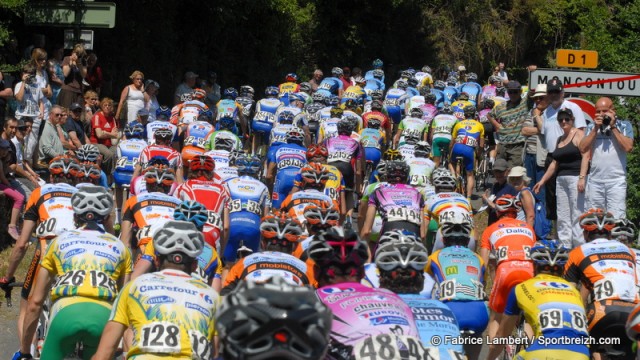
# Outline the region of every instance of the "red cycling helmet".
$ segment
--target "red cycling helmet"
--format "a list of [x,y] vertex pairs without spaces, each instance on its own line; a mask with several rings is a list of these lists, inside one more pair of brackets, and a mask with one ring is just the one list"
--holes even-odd
[[514,196],[509,194],[505,194],[494,201],[496,208],[496,212],[499,218],[506,216],[516,218],[517,214],[521,209],[522,205],[521,201]]
[[190,162],[190,171],[195,172],[201,170],[208,172],[213,172],[215,168],[215,163],[213,159],[208,156],[204,155],[200,155],[194,157]]
[[322,145],[321,145],[314,144],[309,146],[307,150],[306,155],[308,161],[316,157],[319,157],[328,158],[328,151],[326,147]]

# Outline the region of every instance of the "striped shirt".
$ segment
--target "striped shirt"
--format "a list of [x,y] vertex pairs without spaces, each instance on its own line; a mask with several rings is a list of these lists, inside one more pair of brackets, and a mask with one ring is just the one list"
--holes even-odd
[[514,106],[509,100],[500,104],[493,109],[490,114],[494,119],[502,125],[501,129],[497,131],[499,141],[503,144],[516,144],[525,142],[525,137],[520,134],[526,117],[529,111],[526,99],[521,99],[519,103]]

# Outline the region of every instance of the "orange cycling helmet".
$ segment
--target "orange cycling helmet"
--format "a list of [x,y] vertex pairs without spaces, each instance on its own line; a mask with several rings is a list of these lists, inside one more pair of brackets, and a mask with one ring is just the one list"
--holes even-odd
[[303,213],[304,216],[308,225],[315,230],[326,229],[337,226],[340,218],[340,215],[337,209],[332,206],[328,206],[325,202],[320,202],[320,204],[311,203],[304,208]]
[[147,184],[160,184],[168,187],[172,186],[175,181],[175,173],[173,169],[169,168],[165,168],[159,169],[155,167],[151,166],[145,169],[143,173],[144,178]]
[[307,150],[306,155],[308,161],[316,157],[319,157],[328,158],[328,151],[326,147],[322,145],[314,144],[309,146]]
[[325,170],[321,163],[309,163],[300,170],[302,181],[302,189],[311,188],[321,190],[323,189],[330,176],[329,172]]
[[509,216],[515,218],[518,212],[522,209],[522,205],[521,201],[514,196],[509,194],[505,194],[495,200],[496,210],[498,217]]
[[94,164],[87,163],[89,164],[84,164],[80,166],[80,170],[78,173],[78,177],[80,181],[85,181],[93,184],[98,186],[101,175],[101,171],[100,167]]
[[579,221],[580,225],[585,231],[590,232],[605,232],[609,233],[616,225],[616,219],[613,214],[604,210],[597,208],[592,208],[580,216]]
[[66,155],[62,155],[54,158],[49,162],[49,171],[52,176],[59,176],[73,178],[77,178],[82,170],[78,161],[75,157],[73,157]]
[[287,213],[281,212],[278,214],[271,214],[262,218],[260,226],[261,234],[264,240],[273,245],[287,245],[296,244],[299,240],[303,232],[302,226],[296,218],[287,217]]
[[215,168],[215,164],[214,160],[210,157],[205,155],[198,155],[193,158],[189,163],[190,167],[190,171],[195,172],[201,170],[208,172],[213,172]]

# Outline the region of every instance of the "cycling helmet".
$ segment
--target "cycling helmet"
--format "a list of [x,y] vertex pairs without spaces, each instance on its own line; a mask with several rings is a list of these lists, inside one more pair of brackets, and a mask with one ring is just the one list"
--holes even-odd
[[378,241],[378,247],[388,242],[394,241],[401,242],[420,242],[417,237],[415,233],[405,230],[391,230],[386,232],[381,235]]
[[412,71],[407,70],[403,70],[401,73],[400,77],[406,80],[411,77],[413,76],[411,72]]
[[190,160],[189,164],[189,168],[191,172],[204,171],[209,172],[207,173],[213,172],[215,168],[215,164],[214,160],[210,157],[205,155],[198,155]]
[[[141,124],[137,122],[133,122],[126,125],[124,129],[124,133],[126,138],[129,139],[137,138],[138,139],[142,139],[144,134],[144,128]],[[79,157],[81,156],[77,154],[77,151],[75,156]]]
[[350,136],[353,132],[355,129],[352,122],[348,119],[342,118],[337,124],[337,130],[339,135],[341,135]]
[[419,95],[423,96],[423,97],[430,93],[430,88],[427,86],[422,86],[424,87],[420,87],[419,91]]
[[376,129],[380,129],[381,125],[381,120],[377,118],[372,118],[367,120],[367,128]]
[[265,96],[270,97],[276,97],[279,93],[279,91],[277,87],[273,86],[267,86],[265,90]]
[[430,74],[432,70],[431,69],[429,66],[426,65],[422,67],[421,71],[427,73],[429,73]]
[[198,231],[202,231],[203,227],[208,220],[208,211],[204,205],[194,200],[186,200],[181,203],[175,208],[173,216],[174,220],[181,221],[189,222],[195,225]]
[[493,75],[489,77],[489,83],[492,84],[496,83],[501,84],[502,84],[503,81],[501,77]]
[[192,92],[188,92],[188,93],[181,94],[180,98],[180,102],[184,102],[191,101],[192,99]]
[[487,99],[483,99],[483,108],[486,109],[493,109],[493,108],[495,105],[495,103],[493,99],[485,98]]
[[380,80],[384,77],[384,71],[381,69],[376,69],[372,71],[372,74],[375,79]]
[[330,106],[335,107],[339,105],[340,101],[340,100],[338,97],[338,96],[331,94],[325,100],[327,106]]
[[290,103],[296,101],[300,101],[304,103],[305,101],[305,99],[298,93],[289,93],[289,99]]
[[297,74],[293,73],[286,74],[285,81],[290,82],[296,82],[298,81],[298,77]]
[[447,78],[446,83],[449,86],[455,86],[457,83],[457,78],[453,76],[451,76]]
[[428,158],[431,151],[431,147],[429,143],[425,141],[421,141],[417,142],[414,148],[414,156],[420,158]]
[[283,124],[293,124],[295,117],[295,115],[290,111],[286,110],[279,113],[278,118],[278,123]]
[[79,189],[71,198],[71,204],[76,217],[86,222],[93,221],[101,223],[110,215],[114,205],[113,197],[108,192],[106,189],[100,186],[87,185]]
[[506,87],[502,86],[497,86],[496,89],[496,95],[499,96],[504,97],[504,96],[506,92]]
[[405,144],[411,145],[415,145],[420,139],[419,135],[415,134],[408,134],[404,136],[404,140]]
[[230,152],[234,149],[235,145],[235,143],[233,139],[225,137],[219,136],[218,136],[214,138],[213,144],[213,148],[216,150],[222,150]]
[[441,90],[445,90],[443,89],[447,86],[445,82],[441,80],[438,80],[434,82],[434,88]]
[[184,259],[178,253],[183,255],[190,259],[196,259],[202,253],[204,246],[204,239],[202,234],[192,222],[171,220],[166,222],[162,228],[154,233],[153,240],[154,247],[156,254],[168,256],[171,261],[178,264],[184,263]]
[[160,185],[166,193],[171,187],[175,181],[175,173],[173,169],[167,168],[148,167],[144,170],[143,175],[149,190],[149,185]]
[[311,93],[312,91],[312,87],[310,83],[308,82],[302,82],[301,84],[300,82],[299,89],[300,91],[306,93]]
[[430,104],[435,104],[435,103],[437,99],[435,94],[429,92],[425,96],[424,94],[425,102],[425,103]]
[[304,189],[311,188],[315,189],[320,190],[324,189],[325,185],[328,180],[330,176],[329,172],[325,170],[321,164],[317,163],[308,163],[300,170],[300,174],[302,179],[301,187]]
[[373,100],[371,103],[371,110],[376,111],[380,111],[383,109],[383,105],[382,101],[378,100]]
[[382,179],[382,178],[386,179],[386,161],[381,159],[376,167],[376,171],[379,178]]
[[556,240],[542,240],[537,242],[530,250],[530,257],[536,268],[536,273],[543,271],[557,274],[561,274],[569,258],[569,250]]
[[375,69],[379,69],[383,67],[383,61],[380,59],[374,59],[372,63],[372,67]]
[[478,78],[478,75],[476,73],[472,72],[471,72],[467,74],[467,81],[472,82],[477,82]]
[[159,120],[163,120],[160,118],[164,118],[166,120],[168,120],[171,116],[171,110],[169,107],[165,106],[161,106],[157,109],[156,110],[156,119]]
[[281,359],[312,360],[323,359],[329,346],[329,337],[331,329],[332,313],[318,298],[312,288],[292,286],[280,277],[273,277],[266,283],[259,283],[248,281],[241,281],[234,291],[224,297],[219,313],[216,317],[216,324],[222,344],[222,357],[226,359]]
[[365,84],[366,82],[365,78],[361,76],[355,76],[354,78],[354,82],[357,84]]
[[414,77],[411,77],[407,79],[407,83],[409,87],[415,88],[418,84],[418,80]]
[[464,101],[468,101],[469,99],[469,94],[466,92],[461,92],[457,99],[458,100]]
[[409,172],[410,170],[408,165],[404,161],[400,160],[393,161],[388,161],[386,165],[386,172],[387,182],[394,184],[399,184],[406,183],[408,178]]
[[100,155],[99,149],[96,145],[92,144],[83,144],[76,152],[76,156],[79,161],[83,163],[85,162],[96,163]]
[[371,97],[373,101],[379,100],[377,101],[382,101],[384,94],[383,90],[378,89],[376,90],[372,90],[370,94]]
[[394,240],[388,241],[380,245],[377,250],[375,256],[375,262],[377,267],[380,271],[389,272],[402,269],[413,270],[422,273],[428,260],[428,253],[425,247],[419,242],[408,239]]
[[447,114],[450,115],[454,113],[454,111],[450,104],[445,104],[439,112],[439,113],[443,114]]
[[465,119],[475,119],[477,115],[476,107],[473,105],[468,105],[464,107],[463,111]]
[[423,110],[417,107],[415,107],[410,109],[409,113],[411,117],[422,119],[422,118],[424,114]]
[[289,144],[294,143],[300,145],[302,145],[304,141],[304,135],[302,130],[296,127],[292,127],[292,128],[288,130],[285,136],[286,142]]
[[219,118],[218,122],[220,130],[224,130],[231,131],[234,129],[235,125],[235,121],[233,117],[229,114],[224,114]]
[[202,89],[196,88],[195,90],[194,88],[192,95],[192,99],[195,99],[200,101],[204,100],[206,96],[206,92]]
[[80,165],[80,170],[78,173],[79,182],[87,182],[95,185],[99,185],[100,180],[102,173],[100,167],[94,164],[88,163]]
[[253,97],[255,93],[255,91],[252,86],[248,85],[244,85],[240,87],[239,94],[243,96],[246,96]]
[[269,251],[278,251],[290,254],[294,249],[300,238],[303,233],[302,225],[300,223],[295,217],[288,217],[287,213],[283,212],[278,215],[267,215],[261,219],[260,228],[262,239],[267,243],[266,248]]
[[238,175],[242,176],[245,175],[256,177],[260,174],[262,167],[262,162],[259,157],[246,154],[240,154],[236,159],[235,164],[238,169]]
[[400,160],[402,159],[402,155],[400,153],[397,149],[389,148],[385,153],[385,160],[389,161]]
[[223,93],[223,99],[229,99],[234,100],[236,99],[238,95],[238,91],[234,88],[232,87],[228,87],[230,88],[226,88]]
[[166,128],[161,128],[154,131],[154,138],[157,140],[155,141],[160,140],[169,141],[173,138],[173,133],[170,129]]
[[345,101],[344,105],[345,109],[355,110],[356,109],[358,105],[355,99],[349,99]]
[[470,240],[471,233],[473,229],[473,222],[471,217],[469,214],[465,214],[461,212],[453,211],[455,212],[449,212],[446,217],[441,216],[439,220],[439,224],[443,238],[443,242],[446,247],[458,245],[461,246],[467,246]]
[[627,219],[618,219],[615,224],[615,227],[611,231],[611,235],[613,239],[629,244],[634,242],[636,237],[637,232],[637,228],[634,223]]
[[169,160],[162,156],[153,156],[146,165],[147,167],[164,168],[170,167],[170,165]]
[[330,117],[332,118],[336,118],[340,119],[342,117],[343,113],[343,109],[342,109],[338,107],[332,107],[330,110]]
[[522,209],[522,205],[521,201],[514,196],[509,194],[505,194],[494,200],[496,215],[500,218],[507,216],[512,218],[516,218],[518,213]]
[[609,234],[616,225],[616,220],[611,213],[598,208],[591,208],[586,212],[579,217],[579,222],[584,231],[592,233]]
[[327,148],[323,145],[319,144],[313,144],[308,147],[306,154],[306,157],[308,161],[310,161],[315,158],[317,157],[321,157],[325,159],[325,161],[328,157],[328,152]]
[[324,94],[320,92],[316,92],[312,94],[312,99],[314,102],[315,103],[325,103],[326,98]]
[[457,185],[456,179],[452,173],[448,169],[440,168],[433,171],[432,176],[432,183],[436,189],[440,189],[453,191]]
[[396,88],[404,90],[406,90],[408,86],[408,84],[406,80],[401,79],[401,80],[396,81],[395,86],[396,84]]
[[328,206],[322,202],[319,204],[311,203],[304,208],[303,215],[305,218],[308,226],[315,230],[324,229],[338,226],[338,224],[340,217],[338,210],[331,206]]
[[342,69],[338,67],[334,67],[333,69],[332,67],[331,73],[334,77],[338,77],[344,74],[343,70]]
[[350,276],[357,276],[361,278],[364,274],[364,265],[367,261],[369,256],[368,247],[367,243],[361,239],[353,229],[345,229],[339,226],[335,226],[327,229],[314,236],[307,250],[309,256],[326,274],[330,278],[336,277],[335,270],[331,267],[337,267],[345,270],[350,267],[351,271]]
[[199,109],[198,114],[198,119],[199,121],[203,121],[211,123],[213,120],[214,116],[213,112],[209,109],[203,110],[205,109]]
[[72,157],[63,155],[64,156],[59,156],[52,159],[49,164],[49,170],[51,177],[56,178],[65,178],[73,180],[77,178],[80,172],[82,171],[80,165],[76,159]]

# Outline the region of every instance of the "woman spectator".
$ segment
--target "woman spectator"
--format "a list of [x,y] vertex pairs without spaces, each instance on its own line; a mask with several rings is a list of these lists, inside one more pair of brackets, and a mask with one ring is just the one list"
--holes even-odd
[[[130,76],[132,84],[128,85],[122,90],[115,117],[121,120],[121,126],[125,126],[130,122],[135,121],[139,110],[145,107],[144,84],[144,74],[136,69]],[[126,113],[124,119],[121,114],[126,103]]]
[[148,110],[149,114],[148,122],[152,122],[156,120],[156,110],[160,107],[159,103],[157,99],[157,95],[160,87],[156,81],[150,79],[145,82],[145,99],[146,109]]
[[51,103],[49,99],[52,95],[52,90],[49,81],[49,76],[47,66],[47,52],[40,48],[35,48],[32,53],[32,62],[36,69],[36,81],[46,99],[45,104],[45,114],[48,113]]
[[36,82],[35,65],[28,63],[23,66],[21,81],[17,83],[14,90],[15,98],[18,101],[15,116],[18,119],[30,118],[34,120],[32,132],[29,135],[25,152],[25,159],[31,160],[37,152],[37,147],[39,135],[39,131],[44,117],[44,96],[40,88]]
[[528,225],[534,228],[535,222],[535,199],[529,187],[527,186],[531,181],[526,172],[526,168],[520,166],[516,166],[509,171],[508,178],[509,184],[518,192],[517,197],[521,204],[521,209],[517,216],[517,220],[526,221]]
[[98,94],[100,94],[103,83],[103,78],[101,66],[97,65],[97,55],[94,53],[92,53],[87,56],[87,74],[85,77],[85,81],[89,84],[90,88]]
[[557,120],[564,133],[557,139],[557,147],[551,155],[553,160],[542,178],[533,188],[537,194],[549,178],[556,174],[557,222],[558,239],[571,248],[581,245],[584,241],[583,232],[578,221],[579,217],[585,210],[585,187],[590,157],[590,148],[582,154],[578,147],[584,136],[584,132],[574,126],[575,118],[571,109],[563,108],[558,111]]
[[8,140],[0,139],[0,190],[7,196],[13,200],[13,209],[12,207],[10,222],[8,226],[8,233],[13,239],[17,241],[20,235],[17,228],[18,219],[25,199],[23,195],[16,189],[12,188],[8,180],[8,176],[10,175],[11,153],[10,154],[11,145]]
[[114,116],[113,107],[114,103],[112,99],[104,97],[100,103],[100,109],[94,116],[92,122],[91,134],[90,139],[92,143],[96,144],[103,158],[102,169],[106,174],[110,174],[113,168],[113,162],[116,147],[113,141],[119,137],[118,128],[118,124]]
[[92,120],[94,114],[99,110],[99,98],[97,93],[92,90],[87,90],[84,95],[84,110],[82,115],[81,120],[85,127],[85,131],[88,133],[90,132],[91,122],[91,118]]
[[81,103],[83,94],[83,80],[87,73],[86,52],[83,44],[76,44],[73,49],[71,55],[64,58],[62,63],[62,67],[64,76],[64,83],[58,96],[57,103],[67,109],[72,103],[76,102]]
[[52,90],[51,103],[56,105],[57,101],[58,95],[64,82],[65,76],[62,67],[62,63],[64,55],[64,47],[61,45],[56,45],[52,51],[52,55],[47,62],[50,84]]

